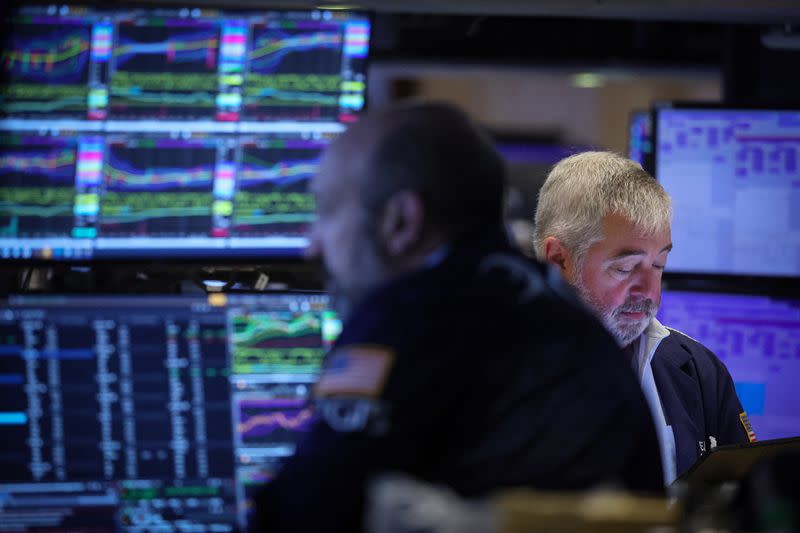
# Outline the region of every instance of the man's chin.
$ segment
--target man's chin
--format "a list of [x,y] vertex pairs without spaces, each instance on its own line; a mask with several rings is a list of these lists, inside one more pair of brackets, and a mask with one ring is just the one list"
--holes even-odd
[[616,320],[613,329],[616,338],[623,347],[628,345],[639,337],[646,329],[652,317],[648,315],[646,317],[635,321],[629,320],[619,317]]

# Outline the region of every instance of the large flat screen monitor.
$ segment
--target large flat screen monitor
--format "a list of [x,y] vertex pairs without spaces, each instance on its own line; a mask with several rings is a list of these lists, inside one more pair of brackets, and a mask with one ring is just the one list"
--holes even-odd
[[672,197],[674,208],[672,235],[674,248],[670,255],[668,272],[754,276],[787,277],[800,275],[800,110],[767,110],[661,107],[656,110],[656,136],[655,175]]
[[308,227],[313,220],[314,202],[306,187],[322,151],[364,105],[370,22],[366,15],[340,10],[288,11],[225,11],[191,8],[85,8],[45,5],[22,7],[12,13],[0,61],[0,235],[0,258],[14,260],[151,260],[155,259],[229,261],[297,257],[306,244]]
[[201,297],[160,296],[118,297],[51,296],[36,298],[15,297],[0,304],[0,388],[4,400],[0,413],[0,525],[4,530],[81,531],[229,531],[245,529],[253,490],[272,476],[284,458],[292,454],[298,436],[309,428],[312,414],[305,402],[326,350],[341,328],[323,293],[284,293]]
[[797,383],[800,378],[800,299],[785,299],[739,294],[678,291],[664,291],[658,317],[666,325],[677,329],[701,342],[718,356],[728,369],[734,381],[738,395],[750,419],[759,440],[800,436],[800,388]]

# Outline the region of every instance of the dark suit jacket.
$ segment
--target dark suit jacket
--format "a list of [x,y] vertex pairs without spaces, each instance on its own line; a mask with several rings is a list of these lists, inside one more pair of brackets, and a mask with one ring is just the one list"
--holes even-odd
[[657,349],[652,361],[653,376],[658,390],[667,424],[671,426],[675,438],[677,461],[677,474],[680,475],[693,465],[702,452],[710,450],[713,440],[718,445],[750,442],[745,428],[746,416],[736,393],[733,382],[725,366],[711,351],[695,340],[675,330],[670,330],[670,335],[663,339]]

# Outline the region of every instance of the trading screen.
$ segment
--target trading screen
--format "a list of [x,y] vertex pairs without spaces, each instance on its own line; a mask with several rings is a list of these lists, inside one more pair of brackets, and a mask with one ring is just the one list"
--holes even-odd
[[658,316],[664,323],[681,331],[702,343],[718,356],[725,365],[733,378],[738,395],[750,419],[758,440],[800,436],[800,390],[797,386],[797,378],[800,374],[800,300],[777,299],[763,296],[674,291],[664,291]]
[[307,243],[307,233],[314,216],[314,203],[307,187],[323,149],[363,109],[370,22],[364,15],[339,10],[238,12],[200,9],[122,8],[111,9],[29,5],[13,12],[0,62],[0,188],[0,253],[4,259],[167,259],[296,257]]
[[636,111],[631,113],[629,118],[628,157],[632,160],[638,163],[647,170],[649,165],[653,150],[653,145],[651,119],[649,111]]
[[26,529],[89,531],[233,531],[245,528],[254,490],[273,476],[284,458],[292,454],[299,435],[308,430],[314,416],[306,401],[326,350],[339,334],[340,322],[328,308],[327,296],[314,292],[200,297],[161,296],[139,297],[13,297],[0,308],[0,385],[5,403],[0,414],[0,468],[4,472],[0,486],[0,528],[9,531]]
[[673,199],[674,213],[672,232],[674,248],[670,256],[669,269],[674,272],[744,275],[800,276],[800,129],[800,111],[661,108],[657,110],[656,133],[656,176]]

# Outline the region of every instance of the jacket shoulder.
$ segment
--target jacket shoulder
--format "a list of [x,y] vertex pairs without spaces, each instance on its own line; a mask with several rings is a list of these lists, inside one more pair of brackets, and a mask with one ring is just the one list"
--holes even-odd
[[699,341],[684,333],[674,328],[667,327],[670,334],[662,342],[662,346],[671,351],[677,351],[682,352],[694,359],[696,364],[702,367],[711,367],[717,369],[725,367],[721,360],[707,347]]

